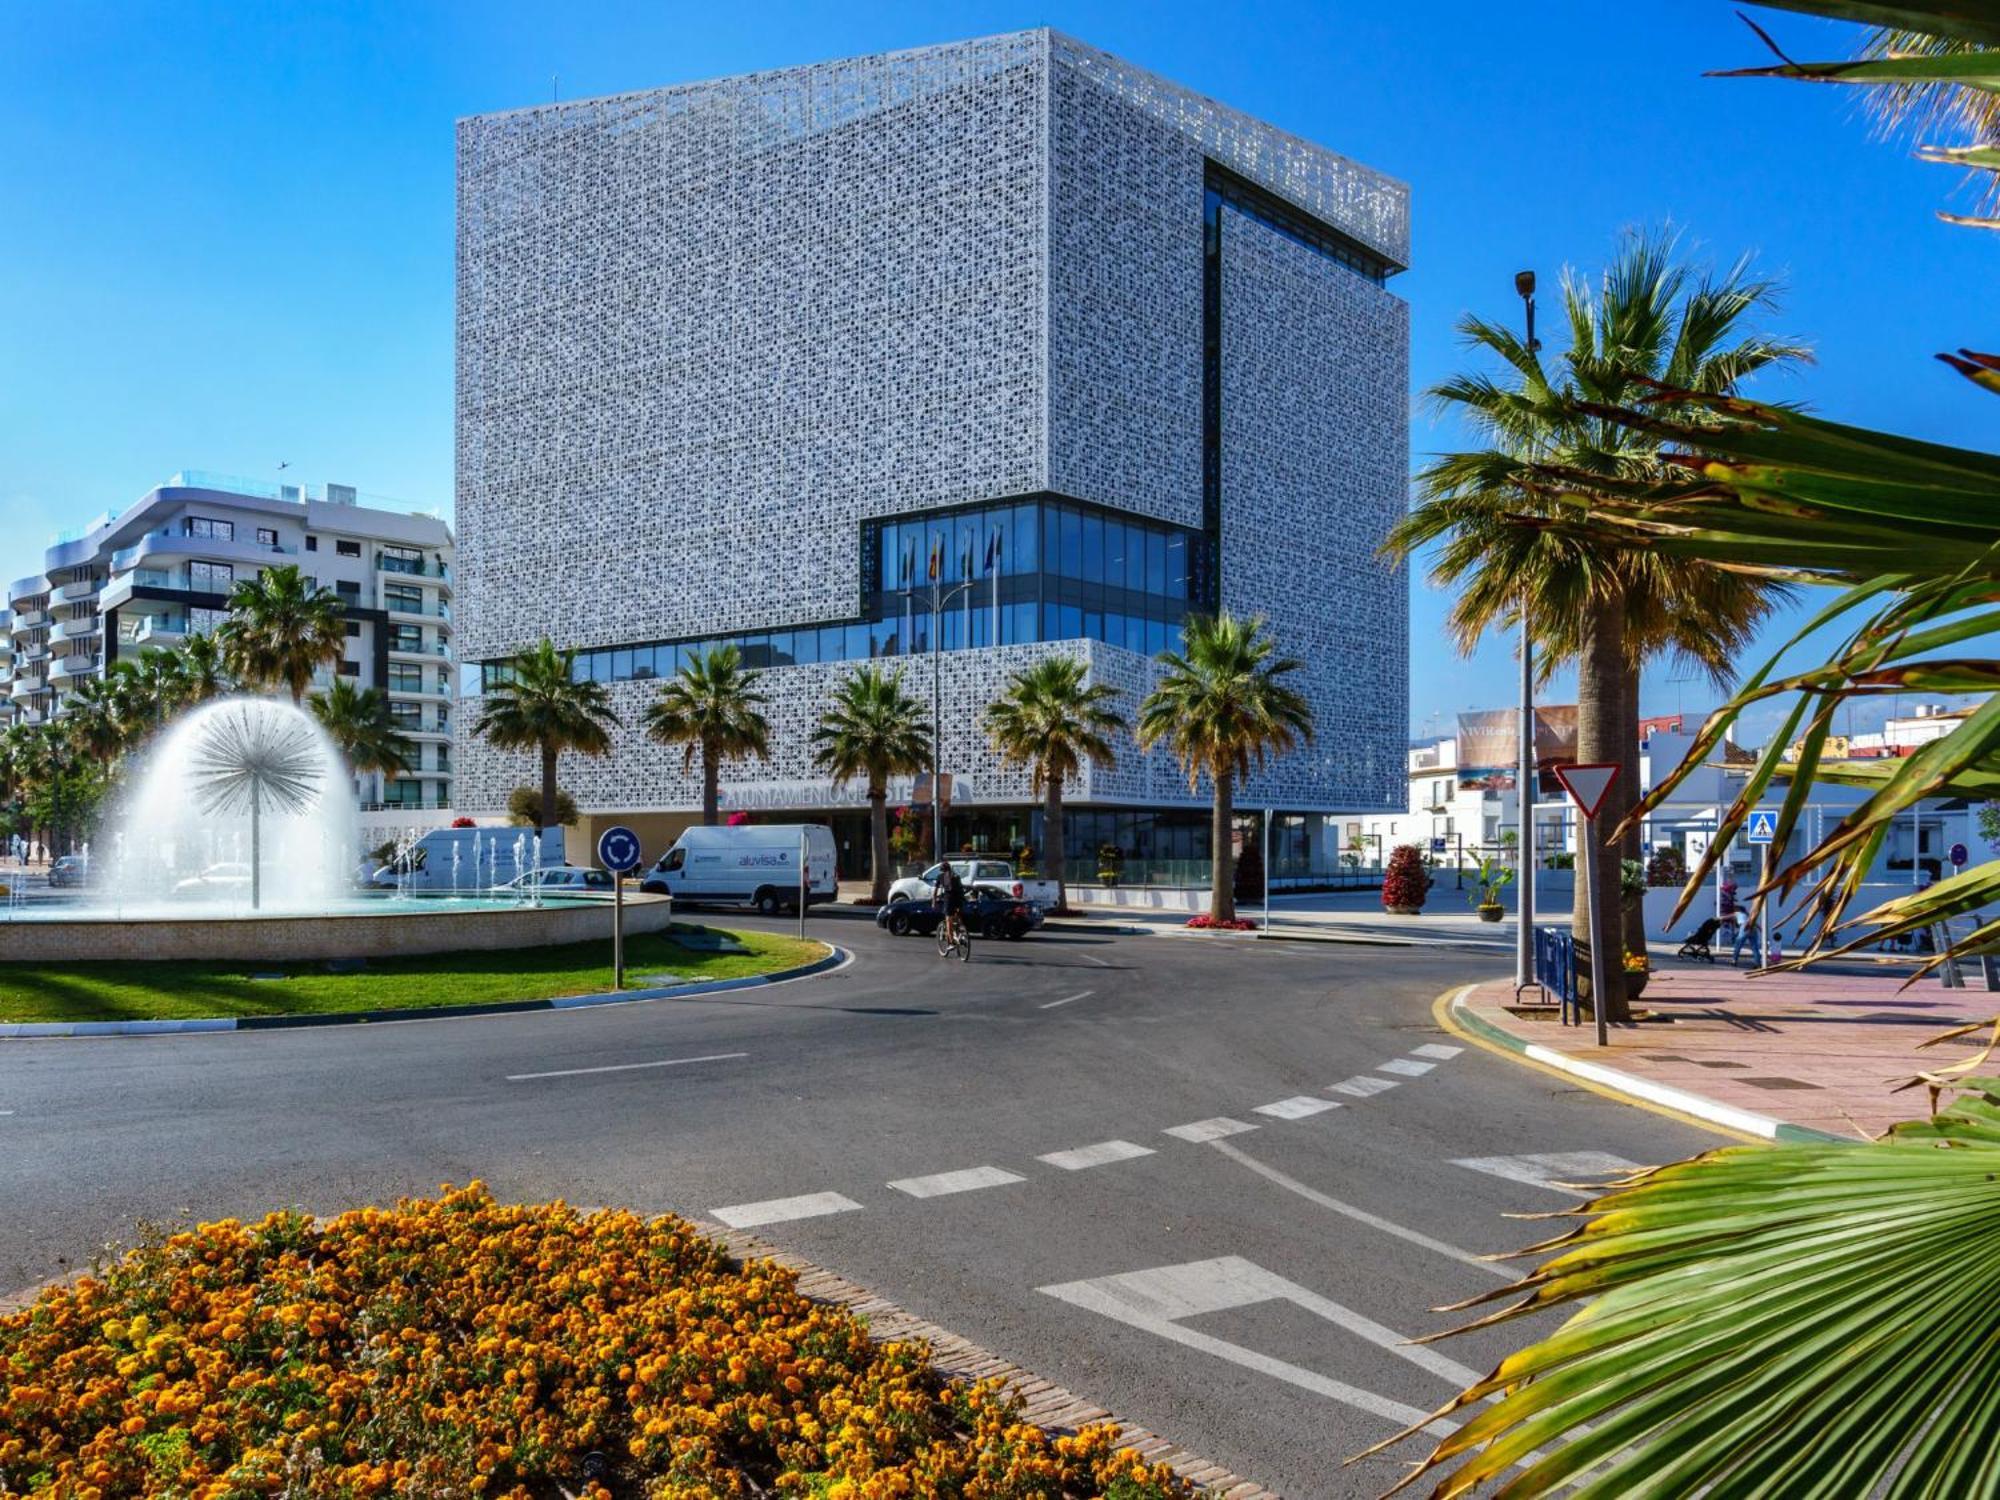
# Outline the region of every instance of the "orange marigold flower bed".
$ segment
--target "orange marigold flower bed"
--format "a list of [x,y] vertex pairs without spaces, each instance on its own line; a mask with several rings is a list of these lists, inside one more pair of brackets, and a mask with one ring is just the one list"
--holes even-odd
[[46,1291],[31,1307],[0,1320],[0,1495],[53,1493],[74,1500],[147,1493],[210,1500],[283,1492],[289,1495],[639,1496],[662,1500],[769,1495],[845,1500],[903,1497],[1177,1500],[1195,1493],[1168,1470],[1116,1449],[1109,1426],[1059,1436],[1021,1421],[1019,1403],[994,1387],[944,1381],[920,1345],[873,1342],[856,1316],[802,1295],[791,1272],[764,1261],[734,1267],[719,1246],[676,1218],[497,1203],[479,1184],[323,1221],[277,1213],[252,1226],[228,1219],[146,1242],[101,1272]]

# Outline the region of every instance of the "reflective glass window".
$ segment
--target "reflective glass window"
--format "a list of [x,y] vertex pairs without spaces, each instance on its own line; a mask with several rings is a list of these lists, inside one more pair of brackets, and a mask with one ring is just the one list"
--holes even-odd
[[1166,555],[1168,542],[1165,533],[1154,531],[1147,536],[1146,555],[1145,591],[1156,596],[1166,594]]
[[1081,517],[1077,510],[1062,506],[1059,511],[1060,533],[1060,546],[1056,571],[1062,576],[1073,578],[1081,577],[1083,547]]
[[633,654],[630,648],[615,650],[612,654],[612,665],[611,676],[614,681],[630,680],[633,669]]
[[1188,549],[1187,540],[1183,535],[1175,534],[1168,537],[1166,548],[1166,593],[1169,598],[1185,600],[1188,596]]
[[1079,571],[1074,575],[1090,582],[1101,583],[1105,578],[1104,522],[1100,516],[1093,513],[1080,517],[1081,541],[1081,562]]
[[843,655],[845,659],[854,660],[866,659],[869,654],[868,633],[870,628],[861,622],[844,627]]

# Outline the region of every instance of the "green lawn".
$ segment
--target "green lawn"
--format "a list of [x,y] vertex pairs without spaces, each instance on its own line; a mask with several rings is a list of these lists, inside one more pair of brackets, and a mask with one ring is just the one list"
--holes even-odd
[[[226,963],[103,961],[54,965],[0,964],[0,1022],[58,1022],[315,1014],[528,1000],[608,991],[613,988],[608,939],[554,947],[375,959],[350,972],[332,972],[324,962],[266,966]],[[731,932],[747,953],[696,952],[681,946],[668,934],[635,935],[626,942],[627,986],[752,976],[816,961],[828,951],[824,944],[755,931]]]

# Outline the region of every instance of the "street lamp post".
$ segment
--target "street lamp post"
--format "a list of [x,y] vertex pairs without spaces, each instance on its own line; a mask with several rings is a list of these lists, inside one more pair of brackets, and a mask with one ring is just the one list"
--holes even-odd
[[[1535,839],[1533,812],[1537,781],[1534,711],[1534,654],[1528,596],[1524,590],[1520,612],[1520,693],[1519,760],[1517,775],[1517,881],[1518,888],[1515,996],[1536,983],[1534,959]],[[1515,276],[1515,289],[1525,305],[1526,349],[1531,356],[1541,347],[1535,335],[1536,277],[1532,270],[1523,270]]]
[[[942,842],[941,749],[942,718],[941,713],[941,636],[944,611],[959,594],[968,592],[976,586],[976,580],[970,578],[946,589],[939,580],[932,580],[928,587],[928,600],[931,616],[931,654],[933,670],[933,723],[930,790],[933,813],[933,857],[940,861],[945,857]],[[912,599],[915,590],[906,587],[902,590],[906,603]]]

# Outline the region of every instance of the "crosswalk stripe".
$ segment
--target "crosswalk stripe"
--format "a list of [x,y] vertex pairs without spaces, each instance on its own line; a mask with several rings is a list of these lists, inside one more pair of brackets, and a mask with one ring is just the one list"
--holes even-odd
[[1330,1091],[1358,1098],[1365,1098],[1398,1087],[1397,1081],[1364,1075],[1358,1075],[1332,1087]]
[[1454,1159],[1453,1164],[1481,1173],[1578,1197],[1587,1197],[1591,1194],[1563,1185],[1567,1183],[1620,1177],[1638,1169],[1639,1165],[1619,1156],[1597,1151],[1578,1151]]
[[1023,1176],[992,1166],[977,1167],[891,1181],[886,1185],[895,1190],[920,1199],[978,1190],[1024,1181]]
[[1378,1065],[1376,1071],[1414,1077],[1422,1075],[1432,1070],[1437,1064],[1430,1062],[1420,1062],[1404,1058],[1396,1058]]
[[769,1224],[859,1210],[862,1205],[838,1193],[824,1192],[813,1194],[755,1202],[710,1209],[712,1216],[730,1227],[742,1229]]
[[1041,1155],[1037,1160],[1063,1170],[1074,1171],[1155,1154],[1152,1149],[1124,1140],[1111,1140],[1087,1146]]
[[1181,1140],[1193,1143],[1204,1143],[1256,1130],[1256,1125],[1238,1121],[1227,1117],[1215,1117],[1183,1125],[1167,1128],[1163,1133]]
[[1447,1060],[1460,1054],[1464,1049],[1457,1046],[1435,1043],[1421,1045],[1412,1050],[1412,1055],[1440,1060]]
[[1296,1096],[1257,1107],[1254,1112],[1285,1120],[1295,1120],[1342,1107],[1337,1101],[1311,1096]]

